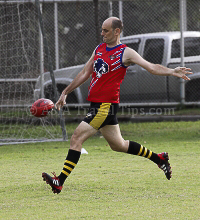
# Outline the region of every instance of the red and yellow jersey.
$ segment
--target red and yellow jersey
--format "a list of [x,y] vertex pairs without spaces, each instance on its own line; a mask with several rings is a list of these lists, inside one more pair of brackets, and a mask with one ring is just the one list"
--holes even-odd
[[95,52],[94,61],[94,65],[93,70],[92,79],[90,83],[88,94],[88,101],[93,102],[100,102],[119,103],[120,85],[126,73],[126,69],[127,67],[123,65],[122,60],[122,58],[126,45],[122,44],[116,46],[112,48],[107,48],[106,43],[102,43],[96,48]]

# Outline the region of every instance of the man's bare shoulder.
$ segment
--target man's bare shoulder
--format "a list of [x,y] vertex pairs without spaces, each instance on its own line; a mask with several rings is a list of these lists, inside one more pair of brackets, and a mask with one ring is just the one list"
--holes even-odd
[[124,65],[128,66],[132,64],[133,62],[133,57],[138,53],[136,51],[129,47],[126,47],[124,51],[123,57],[122,62],[123,60]]
[[130,56],[131,55],[133,54],[131,53],[137,53],[135,50],[129,47],[125,47],[124,55],[125,54]]

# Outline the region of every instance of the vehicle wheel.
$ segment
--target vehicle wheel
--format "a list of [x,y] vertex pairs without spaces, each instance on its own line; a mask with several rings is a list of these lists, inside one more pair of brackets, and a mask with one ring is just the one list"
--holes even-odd
[[[76,96],[74,92],[71,92],[68,96],[66,102],[69,103],[78,103],[78,101]],[[60,96],[62,92],[66,87],[66,85],[61,84],[57,84],[58,91],[59,95]]]
[[48,85],[48,86],[44,88],[44,94],[45,98],[52,100],[54,103],[58,100],[55,100],[54,93],[52,85]]
[[[45,99],[46,98],[51,100],[55,103],[58,101],[56,100],[55,100],[54,96],[54,92],[52,86],[53,85],[51,85],[47,86],[44,90]],[[68,103],[78,103],[78,100],[74,92],[73,92],[69,94],[66,101]],[[57,84],[57,88],[58,96],[60,96],[62,92],[66,87],[66,85],[62,84]]]

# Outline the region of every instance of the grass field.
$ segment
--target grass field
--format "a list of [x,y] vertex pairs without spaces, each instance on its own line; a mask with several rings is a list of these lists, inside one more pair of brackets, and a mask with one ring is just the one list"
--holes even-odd
[[[55,171],[58,175],[63,167],[63,163],[69,148],[69,142],[43,143],[0,146],[0,166],[1,170],[0,193],[0,219],[5,220],[12,220],[16,219],[25,220],[37,220],[56,219],[60,220],[69,219],[93,219],[146,220],[150,219],[155,220],[160,220],[164,219],[171,220],[175,219],[186,220],[200,220],[200,121],[196,122],[176,122],[142,123],[138,124],[124,123],[119,124],[124,138],[136,141],[157,153],[165,151],[169,152],[173,172],[172,178],[169,182],[162,171],[157,166],[147,159],[141,157],[124,154],[111,151],[104,139],[98,134],[88,140],[83,147],[90,153],[87,155],[82,155],[77,166],[65,183],[63,190],[59,195],[54,195],[50,189],[49,185],[42,181],[41,175],[44,171],[48,173]],[[70,136],[77,124],[68,124],[67,129]]]

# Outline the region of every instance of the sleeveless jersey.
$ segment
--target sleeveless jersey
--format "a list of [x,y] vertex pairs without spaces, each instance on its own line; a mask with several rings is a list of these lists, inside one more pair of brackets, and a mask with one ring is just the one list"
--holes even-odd
[[95,49],[94,64],[93,71],[88,93],[88,101],[93,102],[100,102],[119,103],[120,85],[126,73],[126,69],[127,67],[123,65],[122,60],[122,58],[126,45],[122,44],[116,46],[112,48],[107,48],[106,43],[102,43]]

